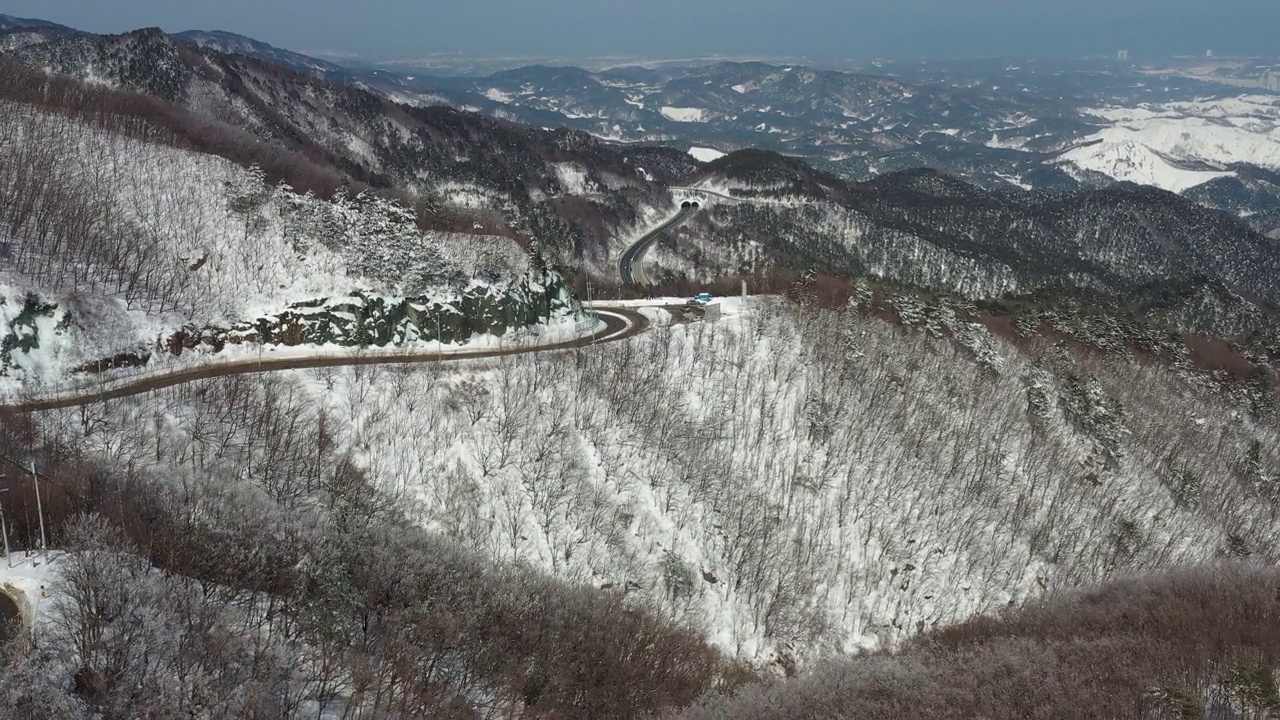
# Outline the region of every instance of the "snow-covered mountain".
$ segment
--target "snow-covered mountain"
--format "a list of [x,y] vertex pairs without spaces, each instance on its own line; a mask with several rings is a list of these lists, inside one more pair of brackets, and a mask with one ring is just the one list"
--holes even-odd
[[[1263,100],[1089,113],[978,83],[939,83],[741,63],[682,70],[527,68],[480,79],[373,80],[280,65],[261,44],[188,44],[155,29],[112,36],[33,30],[11,45],[0,63],[0,482],[14,545],[65,549],[14,555],[44,570],[0,571],[0,591],[29,599],[20,616],[38,643],[0,656],[0,705],[56,717],[649,717],[748,688],[859,653],[932,643],[950,626],[1054,593],[1186,565],[1280,561],[1280,258],[1276,242],[1229,214],[1265,206],[1279,173],[1238,162],[1240,146],[1177,139],[1199,125],[1266,136],[1271,110]],[[476,334],[579,332],[594,327],[571,288],[607,295],[740,289],[745,280],[757,296],[720,298],[718,320],[702,320],[678,299],[637,299],[636,334],[605,343],[441,362],[382,363],[373,347],[438,345]],[[618,255],[675,216],[683,224],[655,241],[646,260],[659,289],[617,287]],[[1147,135],[1128,162],[1087,167],[1080,138],[1119,131]],[[1213,669],[1196,677],[1274,689],[1274,675],[1213,654],[1219,637],[1190,655]],[[1156,159],[1184,172],[1218,172],[1183,192],[1109,182],[1105,170],[1160,173]],[[323,364],[278,371],[246,359],[296,348],[325,353]],[[1153,683],[1194,671],[1121,677],[1132,707],[1153,697]],[[195,357],[202,372],[132,385],[136,368],[183,366]],[[1254,637],[1276,614],[1245,612],[1232,637]],[[735,145],[756,137],[805,149],[808,158]],[[601,122],[638,135],[634,144],[600,137]],[[424,87],[472,110],[426,103]],[[922,167],[948,157],[955,175]],[[1258,607],[1275,605],[1270,579]]]
[[16,17],[8,15],[0,14],[0,32],[27,31],[68,32],[74,32],[71,28],[44,20]]
[[342,67],[329,62],[279,48],[245,36],[223,31],[201,31],[193,30],[173,34],[174,38],[201,48],[211,49],[224,54],[238,54],[263,60],[283,66],[301,74],[317,73],[322,74],[341,74],[345,71]]
[[[856,181],[919,167],[933,167],[992,189],[1081,189],[1123,179],[1180,193],[1216,178],[1232,177],[1232,166],[1275,168],[1275,95],[1240,95],[1249,90],[1131,66],[1095,62],[1057,66],[1046,63],[965,65],[949,72],[897,65],[868,70],[897,73],[892,76],[751,63],[722,63],[692,67],[624,68],[592,72],[576,68],[525,67],[482,77],[441,78],[380,72],[360,74],[359,84],[406,103],[446,103],[525,123],[572,127],[609,140],[703,147],[724,152],[751,146],[801,156]],[[1230,204],[1213,206],[1239,214],[1267,233],[1280,228],[1265,212],[1275,192],[1236,192]]]
[[[749,62],[603,69],[533,66],[500,71],[487,76],[441,77],[400,67],[343,67],[228,32],[189,31],[173,37],[189,47],[243,56],[353,85],[409,106],[446,105],[536,127],[571,128],[607,141],[658,143],[726,152],[756,146],[800,156],[854,180],[921,167],[935,168],[991,189],[1075,190],[1124,179],[1181,193],[1217,178],[1234,178],[1232,165],[1274,170],[1274,96],[1240,94],[1258,91],[1175,64],[1163,69],[1102,61],[933,63],[879,63],[854,72]],[[1213,207],[1238,214],[1262,232],[1280,232],[1268,209],[1277,192],[1267,186],[1251,184]],[[16,19],[5,43],[21,44],[68,33]]]
[[[396,201],[371,193],[337,193],[327,201],[268,181],[260,168],[246,168],[220,157],[119,135],[91,122],[79,122],[9,101],[0,101],[0,121],[13,136],[0,146],[3,190],[11,197],[33,192],[41,203],[57,203],[65,215],[94,218],[88,226],[73,227],[55,217],[32,218],[13,205],[0,212],[0,234],[7,252],[0,274],[0,392],[67,383],[80,367],[123,357],[152,367],[198,361],[240,347],[247,335],[272,346],[350,346],[362,342],[398,346],[464,342],[481,335],[507,333],[535,324],[575,323],[578,308],[558,276],[531,266],[526,254],[512,239],[469,228],[467,234],[419,228],[412,212]],[[38,170],[18,148],[24,145],[39,146]],[[37,173],[59,178],[56,190],[37,183]]]
[[1149,185],[1179,193],[1219,178],[1236,176],[1231,168],[1236,165],[1252,165],[1271,170],[1280,170],[1280,96],[1248,95],[1218,100],[1170,103],[1132,108],[1089,109],[1086,113],[1105,122],[1107,127],[1082,139],[1079,146],[1062,154],[1058,160],[1083,170],[1097,172],[1117,180]]
[[[567,273],[610,279],[621,246],[671,205],[674,186],[694,184],[816,200],[791,206],[713,208],[691,227],[710,245],[663,248],[670,272],[657,274],[671,282],[712,282],[744,272],[871,272],[915,285],[943,287],[981,298],[1060,285],[1116,293],[1147,303],[1160,293],[1148,285],[1154,279],[1198,282],[1211,296],[1231,287],[1267,307],[1278,306],[1270,245],[1245,227],[1163,193],[1058,184],[1058,194],[1027,195],[1023,188],[993,190],[928,171],[884,172],[863,185],[770,151],[740,151],[705,164],[677,148],[613,143],[582,132],[541,130],[447,107],[399,105],[357,85],[290,71],[266,61],[180,43],[156,30],[118,36],[57,38],[13,51],[23,61],[154,96],[169,103],[148,113],[182,112],[167,121],[173,131],[202,147],[245,163],[261,163],[271,177],[285,178],[299,188],[327,194],[351,184],[418,197],[420,222],[432,227],[515,234]],[[819,98],[828,113],[852,114],[861,97],[920,101],[912,87],[885,79],[770,69],[767,84],[717,92],[711,79],[671,81],[664,92],[670,108],[706,107],[714,99],[765,95]],[[543,78],[559,88],[582,87],[586,71],[529,69],[511,73],[511,83]],[[756,66],[715,66],[703,72],[747,83],[766,70]],[[611,72],[608,93],[655,80],[651,73]],[[1254,208],[1259,198],[1222,187],[1223,201]],[[1036,134],[1037,123],[1026,117],[1004,118],[1013,132]],[[1044,178],[1030,170],[999,185],[1033,187]],[[256,144],[218,139],[227,133],[256,137]],[[1249,182],[1265,195],[1266,177],[1254,174]],[[922,264],[921,252],[936,260]]]

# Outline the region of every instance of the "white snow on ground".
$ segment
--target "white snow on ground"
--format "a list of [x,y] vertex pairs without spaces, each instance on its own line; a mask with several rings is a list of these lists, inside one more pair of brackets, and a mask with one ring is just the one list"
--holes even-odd
[[441,343],[434,341],[417,341],[394,347],[347,347],[334,344],[295,346],[272,344],[228,344],[219,354],[188,351],[177,357],[157,353],[146,366],[111,370],[98,375],[81,375],[71,376],[52,374],[37,381],[20,382],[16,379],[0,377],[0,402],[11,401],[49,400],[104,392],[146,380],[178,374],[200,367],[241,368],[254,369],[260,362],[291,359],[348,358],[352,360],[372,358],[396,359],[424,355],[429,363],[433,359],[461,359],[467,356],[490,351],[535,350],[539,347],[557,344],[592,335],[605,327],[604,321],[589,315],[581,318],[563,317],[550,323],[520,329],[502,336],[476,335],[462,343]]
[[[357,291],[394,300],[409,296],[452,302],[477,282],[499,294],[530,281],[526,254],[509,238],[419,231],[410,211],[380,198],[365,195],[325,201],[265,183],[263,175],[220,158],[153,145],[73,124],[68,132],[45,137],[39,124],[26,125],[23,112],[2,107],[19,140],[61,144],[57,166],[49,170],[73,190],[90,186],[115,213],[117,222],[134,227],[151,271],[130,295],[117,280],[119,271],[98,256],[57,254],[51,262],[6,263],[0,278],[0,338],[10,344],[0,351],[0,393],[14,393],[19,385],[43,390],[58,387],[69,367],[146,347],[182,327],[229,326],[237,322],[274,316],[292,304],[345,296]],[[438,188],[447,202],[492,208],[502,201],[463,183]],[[556,169],[575,192],[589,189],[582,169],[565,165]],[[57,306],[18,322],[28,293],[35,292],[42,306]],[[30,256],[39,260],[43,251],[20,227],[11,242],[20,249],[32,241]],[[96,282],[89,286],[73,270],[87,264]],[[13,152],[21,143],[0,144],[0,152]],[[39,282],[24,274],[43,267]]]
[[19,600],[25,599],[27,605],[19,610],[24,613],[31,613],[26,621],[34,620],[37,628],[48,620],[52,604],[50,596],[53,584],[57,577],[58,563],[62,553],[52,551],[48,553],[30,552],[13,552],[6,558],[0,553],[0,589]]
[[57,381],[68,363],[78,356],[72,334],[60,326],[66,313],[60,308],[48,313],[35,314],[30,324],[16,322],[23,311],[26,294],[0,281],[0,338],[13,338],[19,344],[10,350],[0,350],[0,395],[16,391],[24,385],[46,385]]
[[660,114],[667,119],[674,122],[689,122],[698,123],[710,121],[712,115],[709,111],[699,108],[689,108],[664,106],[659,109]]
[[590,181],[584,168],[576,163],[565,162],[553,164],[559,180],[567,195],[586,195],[598,191],[594,184]]
[[387,96],[391,101],[401,104],[413,107],[424,107],[442,105],[448,105],[448,99],[440,95],[418,93],[388,92]]
[[1085,110],[1090,114],[1112,125],[1084,139],[1080,145],[1059,156],[1059,160],[1085,170],[1096,171],[1118,180],[1151,185],[1175,192],[1180,192],[1220,177],[1233,175],[1227,168],[1232,163],[1246,163],[1280,170],[1280,97],[1247,95],[1223,100],[1144,105],[1134,108],[1104,108]]
[[780,205],[795,206],[816,204],[813,199],[794,196],[759,195],[762,193],[771,193],[785,188],[783,184],[761,185],[719,178],[699,182],[692,187],[672,186],[670,190],[677,191],[688,190],[706,194],[713,198],[764,205]]
[[496,88],[491,88],[484,91],[484,96],[493,101],[505,104],[512,102],[514,98],[508,93],[502,91]]
[[446,204],[461,208],[480,209],[500,206],[504,199],[487,189],[471,183],[455,181],[447,181],[437,184],[436,189]]
[[712,148],[700,147],[691,147],[688,151],[690,155],[700,162],[711,162],[727,155],[723,152]]
[[[500,564],[524,562],[566,580],[617,589],[633,602],[702,628],[728,654],[765,663],[779,650],[804,658],[894,644],[921,631],[1042,594],[1105,580],[1113,574],[1213,560],[1243,517],[1257,537],[1274,537],[1279,528],[1265,499],[1249,495],[1232,469],[1247,436],[1277,448],[1275,430],[1231,420],[1232,407],[1190,385],[1171,395],[1147,390],[1178,382],[1164,368],[1139,364],[1103,368],[1088,397],[1114,397],[1123,409],[1125,461],[1095,483],[1086,481],[1097,450],[1053,401],[1058,380],[990,334],[982,356],[945,340],[862,315],[833,316],[762,297],[722,298],[720,322],[672,323],[651,311],[659,327],[636,338],[555,355],[525,355],[441,365],[347,367],[272,374],[259,382],[307,394],[303,404],[323,414],[335,446],[392,495],[403,499],[412,518]],[[122,440],[171,453],[157,467],[172,471],[172,457],[190,458],[217,433],[181,418],[202,410],[191,387],[102,404],[106,427],[83,439],[91,452],[113,453]],[[1186,450],[1179,458],[1232,513],[1222,518],[1178,506],[1159,471],[1172,443]],[[1142,544],[1126,550],[1115,543],[1116,527],[1139,527]],[[68,410],[55,426],[80,434],[79,410]],[[1043,414],[1028,404],[1029,386],[1047,394]]]
[[348,149],[371,167],[378,168],[383,167],[374,147],[364,139],[354,135],[347,137],[347,143]]
[[1030,191],[1033,190],[1033,186],[1027,183],[1022,178],[1010,174],[1000,173],[996,172],[995,175],[1001,179],[1026,191]]
[[[525,355],[471,368],[424,368],[407,377],[339,369],[314,389],[370,477],[396,493],[417,499],[421,522],[491,556],[494,562],[527,562],[571,581],[627,588],[636,600],[702,627],[719,646],[739,657],[762,660],[780,646],[807,655],[892,645],[926,627],[954,622],[1050,590],[1106,577],[1114,522],[1130,515],[1143,524],[1154,549],[1167,547],[1179,563],[1213,557],[1221,543],[1221,530],[1173,507],[1160,481],[1137,462],[1097,491],[1081,481],[1081,463],[1091,450],[1058,421],[1039,436],[1028,421],[1025,378],[1033,369],[997,339],[991,345],[1003,371],[991,376],[952,347],[873,319],[853,319],[834,335],[831,324],[779,311],[765,298],[751,298],[744,308],[724,297],[720,322],[670,325],[629,341],[575,354],[575,363]],[[1137,396],[1126,397],[1136,438],[1148,417],[1183,417],[1167,408],[1149,415]],[[989,464],[1000,482],[975,482],[975,468]],[[844,353],[858,359],[850,367],[839,364]]]

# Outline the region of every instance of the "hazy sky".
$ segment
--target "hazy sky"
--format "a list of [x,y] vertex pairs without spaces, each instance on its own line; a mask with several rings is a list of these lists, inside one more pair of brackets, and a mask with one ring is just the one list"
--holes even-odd
[[155,24],[169,31],[221,29],[241,33],[293,50],[355,53],[378,59],[403,58],[443,52],[482,56],[551,55],[569,57],[636,55],[659,58],[714,54],[747,55],[797,55],[848,59],[975,56],[1054,57],[1112,53],[1123,47],[1135,54],[1199,54],[1210,48],[1221,54],[1280,54],[1280,0],[767,0],[631,0],[462,0],[458,1],[362,0],[11,0],[0,6],[1,13],[46,19],[97,32],[117,32]]

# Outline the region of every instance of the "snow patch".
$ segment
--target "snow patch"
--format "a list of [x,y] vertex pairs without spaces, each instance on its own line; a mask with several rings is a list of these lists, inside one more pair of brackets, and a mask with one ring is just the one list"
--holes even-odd
[[701,162],[711,162],[727,155],[723,152],[712,148],[700,147],[691,147],[688,152],[692,157]]
[[996,172],[995,176],[1025,191],[1029,191],[1033,190],[1033,186],[1027,183],[1020,177],[1008,174]]
[[508,104],[512,102],[514,98],[511,95],[496,88],[489,88],[482,93],[487,99],[504,104]]
[[684,122],[701,123],[708,122],[712,116],[712,112],[699,108],[689,108],[664,106],[659,109],[660,114],[665,118],[674,122]]
[[23,293],[0,283],[0,392],[12,391],[24,385],[45,386],[55,382],[65,367],[79,357],[75,340],[67,324],[66,311],[36,294]]
[[571,195],[585,195],[592,194],[595,190],[594,184],[590,181],[584,168],[577,164],[566,162],[562,163],[554,163],[553,166],[565,193]]
[[38,628],[48,622],[53,605],[50,596],[57,574],[62,554],[57,552],[40,553],[14,552],[0,562],[0,591],[9,596],[18,604],[24,623],[34,622]]

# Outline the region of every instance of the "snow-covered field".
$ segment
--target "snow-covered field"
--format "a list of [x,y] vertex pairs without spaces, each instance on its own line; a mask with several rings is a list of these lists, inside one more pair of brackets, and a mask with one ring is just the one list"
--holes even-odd
[[713,115],[710,111],[700,108],[664,106],[659,108],[660,114],[665,118],[674,122],[697,123],[707,122],[711,119]]
[[1174,192],[1180,192],[1220,177],[1233,175],[1228,166],[1235,163],[1246,163],[1272,169],[1280,169],[1280,96],[1246,95],[1231,99],[1140,106],[1135,108],[1101,108],[1085,111],[1110,125],[1060,156],[1059,161],[1106,175],[1114,179],[1156,186]]
[[713,148],[699,147],[695,146],[690,148],[688,151],[690,155],[700,162],[711,162],[727,155],[723,152]]

